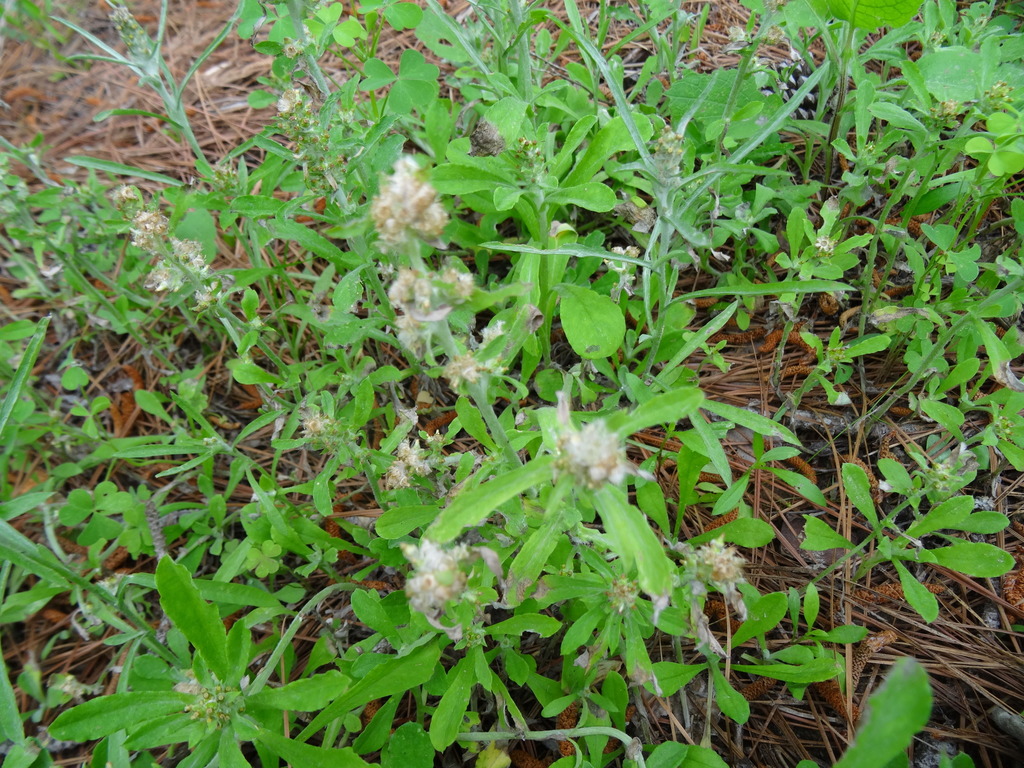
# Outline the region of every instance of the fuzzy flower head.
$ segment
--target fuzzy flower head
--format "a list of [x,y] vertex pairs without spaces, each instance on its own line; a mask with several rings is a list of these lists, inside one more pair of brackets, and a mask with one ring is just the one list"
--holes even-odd
[[469,559],[469,551],[465,545],[459,545],[447,550],[440,545],[428,539],[423,539],[418,545],[407,543],[401,545],[403,553],[415,569],[406,582],[405,592],[412,608],[423,614],[430,620],[436,620],[442,613],[447,602],[459,598],[466,588],[467,574],[462,565]]
[[431,474],[433,466],[430,456],[420,445],[418,440],[404,440],[395,451],[395,460],[389,467],[383,479],[383,486],[388,489],[393,489],[410,487],[412,476],[418,476],[425,477]]
[[558,437],[558,457],[556,461],[556,472],[568,474],[578,483],[595,490],[606,484],[619,485],[629,474],[654,479],[650,474],[637,469],[627,458],[621,439],[600,420],[591,422],[578,429],[571,423],[568,398],[564,392],[560,392],[558,402],[558,419],[561,426]]
[[167,235],[169,230],[169,220],[158,212],[143,210],[135,214],[132,220],[130,232],[132,237],[132,244],[145,250],[152,251],[158,250],[161,243]]
[[735,548],[725,545],[723,539],[716,539],[696,549],[683,545],[685,575],[690,581],[691,591],[695,594],[704,594],[708,587],[712,587],[722,594],[728,604],[745,620],[746,608],[736,586],[745,582],[743,570],[745,561]]
[[399,246],[409,241],[411,235],[416,235],[430,242],[438,241],[448,220],[448,215],[437,199],[437,192],[424,178],[415,161],[408,157],[402,157],[394,164],[394,172],[386,181],[371,206],[371,216],[378,234],[385,245],[392,248]]

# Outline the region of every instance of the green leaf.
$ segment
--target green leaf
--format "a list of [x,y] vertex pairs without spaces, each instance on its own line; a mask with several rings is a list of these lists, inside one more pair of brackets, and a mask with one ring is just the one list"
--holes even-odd
[[1010,524],[1008,518],[1003,514],[992,511],[981,511],[970,515],[955,527],[956,530],[973,533],[984,534],[993,534],[1005,530]]
[[966,496],[955,496],[935,506],[922,518],[913,523],[907,530],[907,536],[918,538],[941,529],[957,529],[962,521],[969,516],[974,507],[974,501],[972,497]]
[[877,516],[871,496],[870,485],[866,472],[860,466],[850,463],[844,463],[842,469],[843,485],[848,498],[861,513],[869,520],[873,527],[877,527],[878,523]]
[[828,280],[810,279],[812,280],[795,280],[746,285],[741,288],[728,285],[721,285],[692,292],[676,297],[675,301],[689,301],[693,299],[706,297],[763,296],[784,293],[802,294],[828,292],[848,292],[854,289],[847,284]]
[[623,567],[627,569],[635,564],[638,571],[640,588],[648,594],[654,596],[666,595],[671,589],[674,568],[658,538],[639,509],[628,503],[624,490],[606,485],[593,494],[594,504],[599,513],[615,552],[623,558]]
[[750,608],[747,620],[743,622],[733,635],[732,644],[735,647],[754,637],[765,634],[779,624],[786,613],[788,601],[786,595],[780,592],[775,592],[763,596]]
[[551,482],[553,456],[543,456],[529,462],[523,466],[503,474],[456,496],[427,530],[426,536],[440,543],[450,541],[467,528],[477,525],[501,505],[536,485]]
[[855,545],[850,541],[836,532],[824,522],[817,518],[810,515],[804,515],[805,522],[804,537],[799,548],[810,551],[823,551],[833,549],[852,549]]
[[22,744],[25,740],[24,730],[19,715],[19,710],[3,656],[2,649],[0,647],[0,739],[15,744]]
[[805,593],[803,613],[808,629],[812,628],[816,621],[819,611],[820,605],[820,594],[812,581],[807,586]]
[[760,665],[752,664],[734,664],[732,669],[755,675],[764,676],[796,684],[806,684],[834,678],[838,671],[837,664],[833,660],[826,658],[816,658],[804,664],[794,665],[781,663]]
[[322,729],[326,724],[347,712],[376,698],[382,698],[407,691],[423,684],[433,676],[440,656],[440,647],[436,641],[429,641],[406,654],[394,657],[374,667],[316,716],[297,738],[303,741]]
[[657,695],[669,696],[673,695],[700,673],[706,670],[708,665],[705,663],[685,665],[674,662],[656,662],[652,665],[658,684]]
[[184,711],[185,705],[197,702],[194,695],[169,691],[165,692],[144,691],[114,694],[93,699],[63,712],[55,719],[48,730],[57,739],[83,742],[101,738],[122,729],[128,729],[134,725],[166,715]]
[[749,719],[750,713],[749,702],[728,682],[715,662],[709,665],[714,683],[715,700],[724,715],[738,723],[743,724]]
[[384,13],[385,18],[392,27],[397,30],[411,29],[417,27],[423,18],[423,11],[417,4],[410,2],[399,2],[385,6]]
[[619,349],[625,334],[625,321],[621,308],[608,297],[585,288],[569,284],[561,284],[555,288],[562,297],[560,314],[566,337],[573,350],[584,359],[594,359],[610,357]]
[[934,562],[968,576],[993,578],[1005,574],[1013,568],[1014,559],[1011,554],[995,546],[986,543],[958,541],[951,546],[927,551]]
[[435,753],[430,737],[418,723],[412,722],[406,722],[400,726],[391,735],[384,747],[381,757],[381,768],[433,768]]
[[656,395],[638,406],[633,411],[614,414],[607,419],[607,427],[622,435],[629,435],[654,425],[672,425],[696,412],[704,400],[702,391],[697,387],[681,387]]
[[156,584],[160,597],[160,603],[168,617],[203,657],[213,673],[224,683],[232,683],[228,679],[231,666],[227,653],[227,635],[222,621],[216,608],[203,600],[187,569],[175,563],[166,555],[158,565],[156,571]]
[[469,704],[469,695],[475,682],[473,659],[467,655],[447,674],[446,689],[432,717],[429,732],[431,744],[438,751],[442,751],[453,743],[462,723]]
[[370,766],[350,747],[341,748],[331,747],[315,747],[290,739],[271,731],[259,727],[255,740],[269,747],[271,753],[293,765],[305,768],[362,768]]
[[600,212],[610,211],[614,208],[618,201],[614,192],[609,186],[598,182],[590,182],[569,187],[560,188],[545,196],[545,202],[551,204],[572,204],[591,211]]
[[671,741],[657,745],[645,762],[647,768],[728,768],[728,764],[718,755],[710,749],[694,745],[688,745]]
[[711,400],[707,400],[702,403],[702,408],[738,425],[746,427],[765,437],[775,437],[795,445],[800,445],[800,441],[793,432],[784,426],[766,417],[746,409]]
[[321,709],[342,694],[352,681],[337,670],[331,670],[305,679],[296,680],[276,688],[265,688],[254,695],[247,697],[246,702],[277,709],[307,712]]
[[185,182],[179,179],[155,172],[143,170],[137,167],[91,157],[80,155],[67,157],[63,159],[70,164],[89,169],[98,170],[116,175],[135,177],[172,187],[182,187]]
[[4,432],[11,414],[31,373],[45,337],[49,323],[49,316],[40,320],[32,337],[21,356],[17,369],[2,403],[0,407],[0,437]]
[[533,633],[543,637],[549,637],[561,629],[562,625],[558,619],[538,613],[524,613],[487,627],[487,635],[512,635],[517,637],[526,633]]
[[270,384],[279,384],[283,381],[276,375],[264,369],[252,362],[246,362],[239,359],[232,359],[227,362],[227,367],[231,372],[235,380],[239,383],[245,385]]
[[879,768],[904,751],[918,732],[927,724],[931,712],[932,694],[927,674],[918,661],[905,656],[895,663],[876,693],[870,697],[867,710],[851,747],[834,768]]
[[407,535],[417,528],[426,527],[438,516],[438,507],[434,505],[412,505],[392,508],[382,514],[375,523],[375,529],[378,535],[387,539],[395,539]]
[[752,518],[738,518],[710,532],[714,534],[712,538],[722,537],[726,542],[736,544],[740,546],[752,548],[764,546],[774,539],[775,533],[773,526],[763,520]]
[[363,78],[360,82],[359,87],[360,91],[370,91],[379,89],[391,84],[398,78],[388,66],[381,60],[377,58],[371,58],[364,63],[363,68]]
[[917,580],[900,561],[894,560],[893,562],[897,570],[906,601],[922,616],[927,623],[931,623],[937,618],[939,611],[939,605],[936,597]]
[[460,397],[456,403],[455,409],[462,427],[467,433],[491,451],[497,451],[495,444],[479,411],[466,397]]
[[[637,149],[634,140],[622,115],[617,115],[606,123],[590,141],[571,172],[563,180],[563,184],[570,187],[589,182],[596,176],[615,153]],[[653,129],[649,120],[637,112],[630,112],[631,118],[636,121],[635,126],[644,143],[653,135]]]
[[[851,23],[854,27],[868,31],[873,31],[883,26],[899,27],[910,21],[917,13],[923,0],[827,0],[827,6],[830,12],[838,18]],[[879,761],[878,766],[885,763]]]
[[979,95],[979,73],[983,71],[984,61],[982,54],[962,46],[952,46],[924,53],[916,63],[929,93],[939,101],[948,101],[963,102],[976,99]]

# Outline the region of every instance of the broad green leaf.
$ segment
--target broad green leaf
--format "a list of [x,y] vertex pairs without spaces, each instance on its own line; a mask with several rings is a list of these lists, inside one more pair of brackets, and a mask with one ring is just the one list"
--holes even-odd
[[479,411],[466,397],[460,397],[456,403],[455,409],[462,427],[467,433],[491,451],[496,451],[495,444]]
[[918,732],[927,724],[931,712],[932,694],[927,674],[918,661],[905,656],[894,664],[877,692],[870,697],[868,706],[852,745],[834,768],[875,768],[886,765],[891,759],[904,751]]
[[930,94],[938,101],[948,101],[963,102],[973,100],[979,96],[979,73],[983,71],[984,62],[981,53],[962,46],[952,46],[924,53],[916,63],[918,69]]
[[618,201],[611,187],[598,182],[589,182],[569,187],[560,188],[545,197],[545,202],[552,204],[571,204],[590,211],[603,212],[612,210]]
[[501,622],[492,625],[487,628],[487,635],[513,635],[518,637],[526,633],[533,633],[543,637],[549,637],[562,628],[561,622],[556,618],[537,613],[525,613],[513,617]]
[[227,362],[227,367],[231,372],[235,380],[239,383],[245,385],[270,384],[281,384],[281,378],[252,362],[245,362],[239,359],[232,359]]
[[[570,187],[592,181],[609,159],[616,153],[635,149],[635,144],[628,127],[622,116],[618,115],[607,122],[590,141],[576,165],[563,181],[564,185]],[[650,121],[640,113],[630,113],[643,142],[649,140],[653,132]]]
[[561,284],[555,288],[561,295],[560,315],[567,340],[575,352],[586,360],[610,357],[619,349],[625,334],[625,321],[621,308],[608,297],[575,285]]
[[936,597],[917,580],[900,561],[894,560],[894,564],[897,570],[906,601],[919,613],[926,622],[931,623],[937,618],[939,611],[939,605]]
[[[668,696],[673,695],[700,673],[707,669],[707,663],[685,665],[674,662],[654,662],[653,668],[658,684],[657,695]],[[651,683],[646,683],[647,690],[652,690]]]
[[910,21],[917,13],[923,0],[827,0],[827,6],[830,12],[838,18],[851,23],[855,28],[872,31],[884,26],[899,27]]
[[96,698],[62,712],[49,727],[50,734],[59,739],[83,742],[101,738],[117,731],[161,716],[184,711],[185,706],[196,701],[196,697],[187,693],[146,691],[113,694]]
[[381,768],[433,768],[434,763],[435,751],[429,736],[420,724],[413,722],[406,722],[397,728],[387,741],[381,756]]
[[377,58],[372,58],[363,63],[363,77],[359,85],[360,91],[370,91],[382,88],[394,82],[397,78],[393,71],[381,60]]
[[376,698],[382,698],[407,691],[424,683],[433,676],[440,654],[440,647],[436,641],[429,641],[404,655],[399,655],[376,666],[316,716],[297,738],[304,741],[323,728],[326,724],[347,712]]
[[850,541],[836,532],[824,522],[817,518],[810,515],[804,515],[805,522],[804,537],[799,548],[810,551],[823,551],[833,549],[852,549],[855,545]]
[[878,523],[877,516],[871,496],[870,485],[866,472],[860,466],[850,463],[844,463],[842,469],[843,485],[848,498],[854,505],[869,521],[876,528]]
[[956,530],[973,533],[986,534],[993,534],[1005,530],[1009,525],[1009,519],[1003,514],[992,511],[981,511],[970,515],[955,527]]
[[762,519],[750,518],[738,518],[714,530],[714,538],[722,537],[726,542],[749,548],[765,546],[774,539],[775,533],[773,526]]
[[316,747],[287,738],[270,730],[259,728],[255,739],[270,748],[272,754],[295,766],[306,768],[363,768],[369,765],[349,747],[340,748],[332,747]]
[[384,15],[388,22],[394,29],[399,30],[415,28],[421,21],[423,17],[423,11],[417,4],[410,2],[399,2],[385,6]]
[[806,624],[809,629],[815,624],[819,612],[820,604],[820,595],[814,583],[810,582],[807,586],[805,593],[803,611]]
[[911,525],[907,530],[907,536],[918,538],[938,530],[947,529],[957,529],[959,525],[971,512],[974,506],[973,497],[965,496],[955,496],[935,506],[922,518]]
[[632,411],[615,414],[607,418],[607,427],[623,435],[629,435],[654,425],[674,425],[679,421],[693,414],[704,401],[703,394],[698,387],[687,387],[683,386],[657,395],[641,404]]
[[518,605],[537,586],[539,577],[551,553],[558,544],[561,536],[571,523],[568,512],[556,511],[548,513],[539,527],[530,534],[509,567],[508,571],[506,600],[513,606]]
[[623,566],[626,570],[635,564],[638,571],[640,588],[651,596],[666,595],[671,590],[674,567],[666,555],[662,544],[639,509],[628,503],[626,495],[621,489],[610,486],[605,486],[594,493],[593,499],[614,549],[623,559]]
[[276,688],[266,687],[253,696],[247,697],[246,701],[275,709],[308,712],[321,709],[342,694],[352,681],[337,670],[331,670],[308,678],[296,680]]
[[750,713],[749,703],[728,681],[722,673],[715,662],[709,665],[714,685],[715,700],[724,715],[738,723],[743,724],[749,719]]
[[467,528],[477,525],[501,505],[536,485],[550,483],[554,458],[550,456],[543,456],[529,462],[523,466],[503,474],[456,496],[446,508],[442,510],[425,534],[438,543],[450,541]]
[[922,412],[931,419],[947,429],[955,435],[959,435],[965,420],[964,414],[959,407],[927,398],[921,398],[919,402]]
[[762,635],[777,626],[787,612],[787,596],[779,591],[762,596],[754,605],[750,607],[747,620],[743,622],[733,635],[732,643],[734,647],[739,645],[754,637]]
[[728,768],[728,764],[716,753],[709,748],[692,745],[688,745],[673,741],[668,741],[657,745],[645,762],[647,768]]
[[765,437],[775,437],[795,445],[800,445],[800,441],[793,432],[786,427],[766,417],[746,409],[711,400],[706,400],[701,404],[702,408],[740,426],[746,427]]
[[471,656],[466,656],[447,674],[446,690],[432,716],[429,733],[431,743],[437,751],[442,751],[453,743],[458,733],[469,704],[469,695],[475,682],[473,662]]
[[187,569],[175,563],[166,555],[158,565],[156,571],[156,583],[161,605],[168,617],[203,657],[213,673],[224,683],[231,683],[228,679],[231,666],[227,653],[227,635],[222,621],[216,608],[203,600]]
[[993,578],[1005,574],[1013,568],[1014,557],[1004,550],[986,543],[959,541],[950,546],[927,551],[935,563],[969,576]]
[[438,516],[438,507],[434,505],[415,505],[390,508],[376,520],[375,527],[378,535],[387,539],[395,539],[407,535],[417,528],[426,527]]

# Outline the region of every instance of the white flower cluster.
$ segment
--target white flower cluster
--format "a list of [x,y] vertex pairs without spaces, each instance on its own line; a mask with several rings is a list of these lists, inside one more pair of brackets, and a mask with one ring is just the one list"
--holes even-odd
[[395,162],[393,175],[388,178],[371,205],[371,217],[383,243],[392,248],[408,242],[411,233],[430,241],[438,240],[448,220],[448,215],[437,199],[437,192],[422,176],[420,169],[412,158],[404,157]]
[[476,288],[472,275],[450,265],[438,273],[425,273],[419,270],[402,267],[387,293],[394,308],[402,313],[396,319],[397,336],[401,344],[414,354],[422,354],[433,332],[428,324],[444,321],[453,308],[469,299]]
[[701,597],[706,594],[710,585],[721,593],[727,604],[734,610],[741,621],[747,618],[746,606],[738,589],[738,585],[745,582],[743,571],[745,561],[733,547],[727,547],[722,539],[716,539],[696,549],[684,543],[675,547],[683,556],[683,580],[691,596],[690,611],[690,622],[700,642],[724,657],[725,653],[710,631],[707,618],[703,613]]
[[564,393],[559,393],[558,406],[558,416],[561,428],[558,438],[558,456],[556,462],[557,471],[571,476],[579,483],[590,489],[596,489],[606,484],[619,485],[629,474],[654,479],[649,474],[638,469],[627,459],[624,447],[619,436],[607,428],[603,421],[593,421],[578,429],[571,424],[568,399]]
[[395,460],[389,467],[383,479],[384,488],[390,489],[407,488],[411,483],[411,475],[428,476],[433,469],[428,454],[419,446],[418,441],[404,440],[395,451]]
[[168,219],[158,211],[141,209],[141,199],[137,191],[130,187],[123,187],[114,192],[114,200],[119,209],[127,213],[132,211],[130,231],[132,244],[156,257],[157,261],[147,277],[145,284],[146,288],[158,292],[176,291],[187,284],[199,299],[199,308],[204,308],[214,301],[213,287],[208,282],[211,272],[199,242],[192,240],[182,240],[169,236],[170,226]]
[[469,557],[469,549],[464,545],[458,545],[448,550],[428,539],[424,539],[417,545],[406,543],[401,544],[403,553],[416,570],[406,581],[405,592],[411,607],[423,614],[432,622],[440,616],[447,602],[460,597],[464,592],[467,581],[467,574],[462,565]]

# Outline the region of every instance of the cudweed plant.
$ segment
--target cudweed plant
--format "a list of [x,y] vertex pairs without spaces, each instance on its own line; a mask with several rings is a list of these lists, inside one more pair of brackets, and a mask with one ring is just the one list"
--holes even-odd
[[[982,208],[1013,181],[1018,107],[1007,39],[943,1],[912,23],[918,4],[771,3],[734,35],[740,68],[705,76],[689,66],[705,20],[662,2],[640,8],[655,51],[628,89],[620,47],[608,46],[612,17],[633,12],[602,5],[593,31],[571,1],[563,17],[521,4],[480,3],[464,26],[430,3],[287,3],[244,4],[187,76],[176,83],[162,56],[166,3],[154,37],[120,4],[112,11],[120,48],[83,35],[161,96],[169,130],[192,149],[201,190],[169,189],[148,204],[135,187],[119,187],[100,227],[130,242],[124,272],[65,251],[62,267],[80,283],[94,314],[138,339],[161,364],[152,389],[133,388],[134,402],[162,433],[120,436],[51,467],[40,491],[2,504],[4,521],[37,508],[50,547],[0,523],[0,583],[23,598],[0,611],[3,621],[20,621],[55,595],[69,594],[81,632],[125,648],[113,694],[65,679],[53,694],[27,669],[20,684],[58,739],[100,740],[94,754],[117,766],[143,753],[192,765],[433,763],[441,752],[487,743],[477,767],[508,765],[511,740],[558,741],[584,765],[719,765],[709,724],[721,713],[741,724],[753,716],[735,673],[780,680],[799,698],[811,684],[841,677],[838,646],[860,641],[867,628],[833,624],[817,586],[761,593],[752,550],[773,545],[775,525],[752,499],[767,475],[823,511],[837,504],[857,520],[855,542],[817,513],[806,515],[802,548],[842,550],[834,569],[858,555],[856,578],[879,566],[895,569],[910,605],[931,622],[940,609],[924,575],[932,563],[978,579],[999,576],[1013,565],[1008,553],[975,537],[1002,531],[1010,521],[970,494],[982,473],[1024,469],[1021,386],[1011,367],[1024,345],[992,326],[1017,314],[1022,270],[1013,248],[991,259],[971,240],[988,225]],[[800,456],[800,440],[778,420],[820,385],[834,410],[860,406],[849,395],[881,352],[908,371],[860,418],[865,426],[901,398],[938,429],[902,462],[880,458],[878,484],[858,464],[844,463],[831,490],[776,464]],[[707,360],[731,373],[720,335],[732,320],[745,331],[771,296],[788,334],[822,292],[860,309],[858,323],[802,338],[817,354],[809,375],[778,414],[718,402],[701,392]],[[235,24],[274,62],[252,106],[276,107],[276,122],[222,159],[205,157],[183,106],[184,85]],[[49,324],[18,321],[0,330],[9,385],[0,412],[6,470],[26,457],[49,407],[31,382]],[[844,763],[864,766],[865,742],[888,763],[927,721],[931,691],[919,665],[897,663]],[[761,44],[806,46],[810,26],[826,45],[827,60],[797,92],[835,82],[837,99],[820,98],[816,119],[791,123],[797,105],[755,95]],[[0,204],[11,215],[1,243],[8,251],[80,223],[61,190],[34,193],[5,169]],[[685,699],[705,681],[701,745],[641,743],[627,714],[644,694]],[[231,384],[246,387],[257,414],[234,425],[215,411],[213,357],[184,365],[174,346],[184,326],[195,349],[224,351]],[[411,29],[428,50],[458,67],[441,99],[440,70],[416,49],[385,63],[381,45],[385,29]],[[998,77],[951,84],[939,74],[976,44],[1000,63]],[[68,405],[80,441],[104,442],[109,396]],[[115,543],[158,561],[155,574],[96,579]],[[58,296],[40,248],[15,260],[28,296]],[[169,485],[120,490],[119,461],[134,471],[155,460]],[[895,298],[871,283],[874,270],[911,272],[910,293]],[[92,383],[74,347],[59,382],[76,397]],[[782,126],[798,127],[820,148],[799,159],[777,137]],[[68,480],[109,464],[107,481],[49,500]],[[243,260],[217,270],[196,225]],[[719,528],[688,536],[698,505],[731,518]],[[89,549],[81,565],[61,550],[58,523]],[[0,726],[25,756],[34,745],[10,716]],[[572,45],[582,54],[557,78],[544,68]],[[532,639],[563,658],[559,671],[539,665]],[[346,64],[340,86],[320,62],[329,53]],[[718,300],[716,317],[698,321],[695,299]],[[726,445],[752,434],[742,467]],[[847,160],[841,188],[833,188],[833,151]],[[894,31],[860,52],[866,33],[885,24]],[[42,222],[28,211],[57,202],[69,205]],[[827,156],[825,178],[809,183],[817,150]],[[902,74],[888,81],[864,65],[872,59]],[[1,710],[16,712],[12,688],[0,684]],[[905,42],[926,46],[920,62],[906,60]],[[46,177],[30,150],[11,156]],[[875,203],[871,232],[854,212]],[[420,404],[442,414],[421,430]],[[966,428],[970,413],[987,415],[981,429]],[[935,214],[911,241],[912,220]],[[184,488],[202,500],[169,504]],[[1019,240],[1024,210],[1010,204]],[[555,726],[538,727],[534,701]],[[185,326],[162,310],[178,302]],[[679,482],[664,482],[670,459]]]

